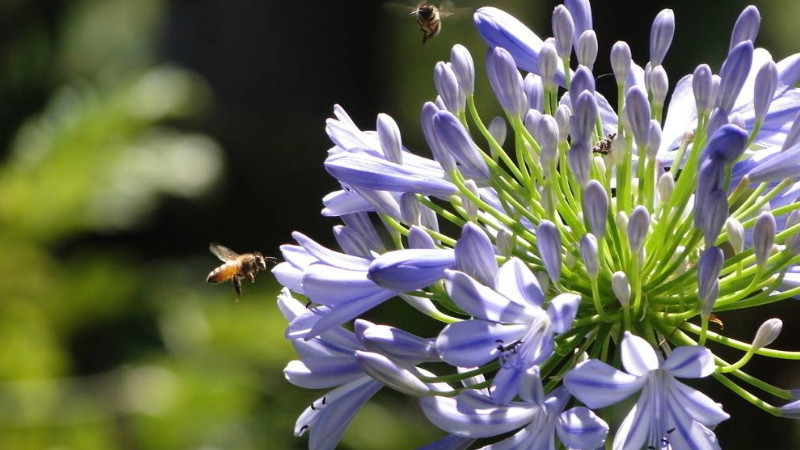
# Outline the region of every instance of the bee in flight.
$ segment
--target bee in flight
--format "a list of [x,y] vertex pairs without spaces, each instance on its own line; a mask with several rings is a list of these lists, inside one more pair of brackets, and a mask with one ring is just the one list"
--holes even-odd
[[219,283],[231,280],[233,284],[237,299],[241,296],[241,283],[243,278],[247,277],[251,282],[255,282],[255,277],[258,271],[267,270],[266,261],[275,262],[275,258],[263,256],[258,252],[239,254],[224,246],[212,242],[209,246],[209,250],[224,263],[217,267],[210,272],[207,278],[207,282]]
[[[422,44],[437,35],[441,30],[441,22],[442,18],[468,11],[468,8],[455,8],[452,2],[448,1],[443,1],[438,7],[432,4],[425,2],[419,4],[411,9],[409,14],[415,16],[418,25],[423,34]],[[408,7],[391,3],[386,4],[387,9],[394,10],[400,9],[408,12]]]

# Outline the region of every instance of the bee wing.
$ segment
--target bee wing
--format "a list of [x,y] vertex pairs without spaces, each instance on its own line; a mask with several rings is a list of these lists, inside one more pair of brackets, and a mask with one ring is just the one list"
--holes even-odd
[[240,255],[226,247],[216,243],[211,243],[209,246],[209,251],[223,261],[227,261],[235,258]]
[[441,17],[445,17],[456,18],[463,17],[472,11],[472,8],[466,7],[456,7],[452,1],[446,0],[441,2],[439,9],[439,13]]
[[385,10],[397,16],[407,16],[415,13],[417,8],[414,6],[407,4],[403,4],[388,2],[390,3],[384,3],[383,6]]

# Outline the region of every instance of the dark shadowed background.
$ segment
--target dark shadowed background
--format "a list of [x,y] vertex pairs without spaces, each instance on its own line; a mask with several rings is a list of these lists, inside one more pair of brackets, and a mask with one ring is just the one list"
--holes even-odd
[[[231,286],[206,285],[203,278],[218,262],[206,249],[213,240],[239,251],[259,250],[274,256],[295,229],[329,245],[334,220],[320,217],[321,197],[338,187],[321,166],[330,144],[323,129],[335,103],[342,105],[361,128],[374,130],[376,113],[385,112],[396,118],[408,147],[426,153],[418,124],[422,103],[435,97],[432,79],[434,63],[448,58],[453,43],[465,44],[476,59],[478,104],[485,119],[500,113],[482,69],[486,47],[472,27],[470,13],[444,22],[443,33],[423,46],[413,18],[389,14],[380,1],[313,2],[178,0],[7,0],[0,2],[0,141],[0,448],[19,449],[213,449],[305,448],[307,439],[291,436],[295,417],[320,393],[289,386],[280,371],[295,354],[282,336],[285,325],[275,306],[277,287],[269,274],[260,274],[258,284],[245,286],[243,299],[236,304]],[[611,73],[606,56],[615,40],[627,40],[638,63],[647,61],[650,22],[661,8],[674,9],[678,30],[665,62],[672,84],[703,61],[717,72],[727,50],[731,26],[747,1],[609,1],[594,4],[594,26],[601,44],[595,75]],[[398,449],[419,446],[443,434],[425,422],[414,402],[384,391],[359,414],[340,446],[352,449]],[[790,448],[800,442],[800,430],[794,422],[769,416],[713,383],[700,383],[733,416],[716,429],[724,448]],[[798,50],[800,6],[791,0],[757,3],[763,18],[758,42],[779,60]],[[797,349],[796,308],[722,317],[729,334],[748,341],[761,321],[779,312],[787,326],[776,348]],[[482,3],[464,0],[457,7],[498,6],[514,14],[545,38],[555,1],[499,1]],[[765,366],[757,357],[747,369],[782,387],[800,387],[798,365]],[[387,306],[372,317],[407,324],[406,309]],[[598,90],[613,95],[613,76],[598,79]]]

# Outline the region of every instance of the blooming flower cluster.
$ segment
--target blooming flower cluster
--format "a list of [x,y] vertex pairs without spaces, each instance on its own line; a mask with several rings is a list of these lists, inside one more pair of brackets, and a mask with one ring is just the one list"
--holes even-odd
[[[776,63],[766,50],[754,47],[760,19],[757,8],[747,7],[734,25],[728,55],[717,75],[705,63],[676,83],[668,104],[669,81],[663,63],[676,27],[671,9],[660,12],[651,26],[649,60],[644,68],[634,63],[627,43],[618,41],[609,52],[618,94],[611,102],[596,91],[592,68],[599,52],[588,0],[567,0],[552,13],[553,38],[543,40],[509,14],[489,6],[475,11],[474,24],[489,46],[485,71],[504,114],[485,125],[474,104],[475,68],[471,55],[461,44],[453,47],[450,61],[436,64],[433,75],[438,97],[422,107],[421,127],[433,158],[417,155],[403,145],[400,130],[391,116],[379,114],[375,131],[362,131],[338,105],[325,128],[333,143],[324,166],[343,188],[324,197],[324,215],[342,218],[333,231],[342,251],[329,250],[301,233],[293,234],[297,244],[282,246],[283,261],[272,272],[284,287],[278,302],[289,324],[286,334],[301,356],[284,370],[289,382],[305,388],[331,389],[301,414],[294,433],[310,432],[310,449],[332,449],[359,408],[384,386],[417,398],[426,418],[449,434],[428,448],[467,448],[480,438],[496,441],[487,448],[598,448],[608,440],[614,448],[719,448],[713,428],[729,417],[720,404],[679,380],[711,377],[754,405],[776,416],[800,418],[800,403],[790,390],[771,385],[742,370],[753,355],[796,360],[800,354],[766,348],[780,333],[782,321],[772,318],[759,327],[751,344],[709,330],[718,312],[750,309],[800,295],[800,183],[800,90],[793,88],[800,77],[800,53]],[[385,301],[403,301],[441,328],[436,336],[422,337],[359,317]],[[622,422],[611,429],[600,409],[636,395],[636,401]],[[711,352],[719,347],[743,352],[739,361],[727,361]],[[774,406],[761,398],[762,392],[784,406]]]

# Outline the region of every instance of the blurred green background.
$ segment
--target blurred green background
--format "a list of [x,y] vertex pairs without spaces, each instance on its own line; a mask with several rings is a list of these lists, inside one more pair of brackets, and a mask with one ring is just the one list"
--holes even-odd
[[[446,59],[455,41],[469,46],[476,60],[480,108],[486,119],[499,113],[483,73],[484,45],[474,31],[468,15],[445,22],[442,34],[424,46],[412,18],[387,14],[380,1],[316,2],[177,0],[1,0],[0,5],[0,140],[0,449],[260,449],[305,448],[307,439],[291,436],[295,417],[321,393],[292,387],[283,379],[282,368],[295,354],[282,336],[285,325],[274,304],[278,288],[268,273],[244,287],[243,301],[235,302],[232,287],[207,285],[203,278],[218,263],[206,248],[214,240],[241,252],[257,250],[274,256],[295,228],[328,244],[333,220],[319,218],[321,196],[338,187],[321,169],[328,143],[323,122],[340,102],[363,129],[373,129],[377,112],[389,112],[398,121],[409,148],[424,149],[417,119],[423,102],[435,96],[431,75],[436,61]],[[595,74],[611,73],[605,56],[614,40],[628,40],[638,61],[646,59],[650,21],[662,7],[676,11],[678,31],[665,63],[673,82],[703,61],[718,69],[728,45],[729,30],[745,2],[612,2],[593,6],[601,51]],[[383,391],[357,416],[340,447],[350,449],[409,449],[443,435],[425,422],[413,401]],[[788,447],[800,434],[794,422],[772,418],[719,389],[710,392],[734,417],[717,429],[725,448]],[[797,50],[799,6],[794,1],[759,2],[764,20],[759,40],[778,60]],[[549,16],[555,1],[498,1],[489,3],[515,13],[543,37],[549,33]],[[778,385],[798,387],[798,369],[757,369]],[[725,324],[747,340],[759,320],[730,316]],[[611,94],[612,77],[598,80],[599,89]],[[796,334],[781,341],[787,349],[798,342]],[[464,0],[458,6],[477,8],[483,4]],[[383,309],[377,317],[397,314]]]

